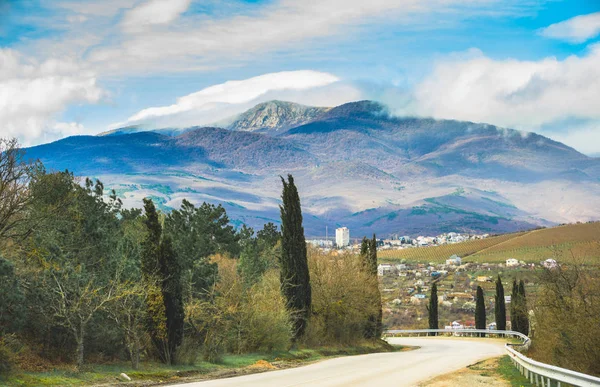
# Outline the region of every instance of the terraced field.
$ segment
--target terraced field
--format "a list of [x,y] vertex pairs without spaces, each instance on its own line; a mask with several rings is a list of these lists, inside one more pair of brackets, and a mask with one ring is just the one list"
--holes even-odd
[[467,261],[482,262],[501,262],[509,258],[514,258],[528,262],[538,262],[547,258],[553,257],[563,262],[578,262],[592,264],[600,264],[600,222],[566,225],[518,233],[506,234],[489,238],[442,246],[396,250],[383,250],[378,253],[380,260],[388,262],[403,260],[421,262],[443,262],[454,253]]

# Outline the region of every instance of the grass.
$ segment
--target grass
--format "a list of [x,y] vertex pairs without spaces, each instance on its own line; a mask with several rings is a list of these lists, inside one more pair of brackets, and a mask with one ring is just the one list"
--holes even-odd
[[[268,369],[283,369],[333,357],[348,356],[379,352],[386,352],[407,350],[403,347],[393,347],[384,342],[379,343],[367,343],[356,346],[335,346],[316,348],[303,348],[295,350],[268,353],[234,354],[224,355],[220,363],[212,363],[200,361],[193,365],[168,366],[158,363],[142,363],[139,370],[133,370],[128,363],[107,364],[99,365],[87,365],[87,371],[78,373],[70,369],[58,369],[46,372],[15,372],[9,375],[7,379],[0,379],[0,386],[25,386],[29,387],[46,386],[79,386],[102,385],[137,385],[133,382],[124,383],[118,379],[119,373],[124,373],[131,377],[133,381],[146,386],[156,383],[184,381],[191,381],[195,379],[211,379],[264,371]],[[268,368],[255,366],[265,364]]]
[[512,387],[529,387],[533,385],[522,375],[514,365],[510,359],[511,358],[507,355],[500,358],[497,364],[498,364],[496,371],[501,377],[510,382]]
[[600,222],[593,222],[589,223],[572,224],[517,233],[499,235],[480,240],[473,240],[461,243],[421,248],[411,248],[399,250],[383,250],[377,253],[382,261],[392,262],[402,260],[417,262],[430,262],[441,263],[454,254],[458,255],[468,262],[483,262],[494,263],[503,262],[508,258],[514,258],[527,262],[537,263],[550,257],[555,257],[559,260],[567,263],[574,261],[573,257],[577,257],[577,263],[598,264],[600,255]]

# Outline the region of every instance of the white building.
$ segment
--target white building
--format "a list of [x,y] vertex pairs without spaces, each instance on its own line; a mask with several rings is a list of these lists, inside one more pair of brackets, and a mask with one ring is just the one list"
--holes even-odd
[[516,259],[514,258],[510,258],[506,260],[506,265],[507,267],[511,267],[518,266],[519,265],[519,261]]
[[378,268],[378,274],[379,276],[383,276],[384,274],[391,273],[393,269],[393,266],[390,264],[379,264],[377,270]]
[[548,269],[553,269],[558,267],[558,265],[557,261],[551,258],[549,258],[542,262],[542,264],[543,266]]
[[349,245],[350,239],[349,229],[347,227],[343,227],[341,228],[337,228],[336,231],[336,243],[337,247],[344,247]]
[[456,255],[452,255],[449,259],[446,260],[446,265],[449,265],[460,266],[462,261],[460,257]]

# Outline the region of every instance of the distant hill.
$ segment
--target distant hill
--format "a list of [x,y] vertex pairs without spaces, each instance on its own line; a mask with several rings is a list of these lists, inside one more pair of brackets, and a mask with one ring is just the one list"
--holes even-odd
[[548,258],[553,258],[564,263],[584,263],[598,265],[600,261],[600,222],[589,222],[591,223],[570,224],[518,233],[513,233],[460,243],[431,247],[379,251],[378,256],[385,261],[394,261],[404,259],[411,261],[426,262],[443,262],[449,257],[454,254],[461,256],[464,262],[485,262],[492,263],[503,262],[510,257],[530,263],[538,263]]
[[305,230],[309,236],[324,236],[326,227],[348,226],[353,238],[374,232],[383,236],[392,234],[415,235],[451,231],[496,233],[523,230],[538,226],[596,219],[600,216],[600,159],[590,158],[563,144],[539,135],[479,123],[392,116],[384,105],[371,101],[360,101],[331,108],[311,107],[272,100],[228,120],[227,128],[199,127],[135,133],[123,131],[101,136],[78,136],[27,149],[28,156],[41,159],[50,169],[69,169],[78,174],[102,178],[106,185],[115,189],[127,205],[139,207],[144,196],[153,197],[164,210],[178,207],[183,198],[198,202],[223,203],[234,222],[259,226],[269,221],[279,222],[280,175],[292,173],[297,181],[305,214]]

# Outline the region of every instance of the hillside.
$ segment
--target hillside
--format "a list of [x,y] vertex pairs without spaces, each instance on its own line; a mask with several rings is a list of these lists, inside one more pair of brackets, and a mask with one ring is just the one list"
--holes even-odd
[[280,175],[292,173],[298,184],[305,214],[305,229],[308,236],[324,236],[326,227],[349,226],[352,238],[373,233],[383,236],[392,234],[415,235],[453,231],[499,233],[512,232],[561,223],[595,220],[600,212],[600,159],[590,158],[563,144],[539,135],[477,123],[392,116],[384,105],[371,101],[360,101],[331,108],[316,108],[279,101],[264,103],[228,120],[227,128],[197,127],[130,133],[133,128],[102,136],[78,136],[27,149],[28,156],[42,160],[49,169],[69,169],[80,175],[100,177],[108,187],[115,188],[127,206],[140,207],[142,197],[151,196],[166,210],[178,207],[183,198],[196,202],[208,201],[224,205],[234,222],[260,227],[267,221],[279,222]]
[[503,262],[510,257],[527,262],[537,263],[551,257],[563,262],[578,262],[599,264],[598,257],[600,257],[600,222],[589,222],[591,223],[572,224],[534,230],[525,232],[500,235],[478,240],[473,240],[461,243],[421,248],[412,248],[400,250],[384,250],[379,252],[378,257],[384,261],[395,261],[404,259],[408,261],[427,262],[443,262],[453,254],[463,257],[463,262],[486,262],[490,263]]

